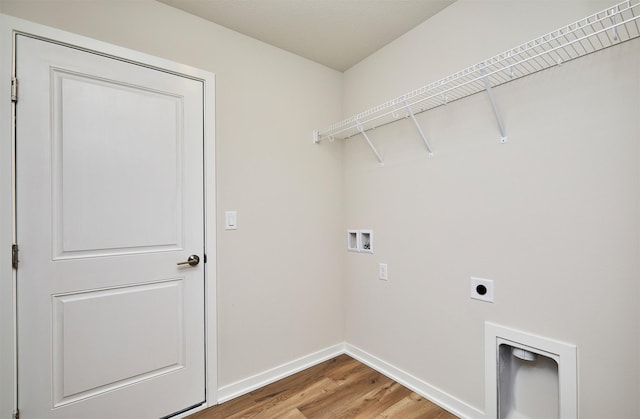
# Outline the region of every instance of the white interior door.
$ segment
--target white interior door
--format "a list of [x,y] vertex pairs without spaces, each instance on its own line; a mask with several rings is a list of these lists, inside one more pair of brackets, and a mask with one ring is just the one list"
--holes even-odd
[[[18,35],[16,44],[19,99],[17,106],[17,233],[20,255],[18,274],[18,389],[21,418],[160,418],[205,401],[203,149],[203,87],[200,81],[30,37]],[[201,258],[199,265],[176,265],[193,254]]]

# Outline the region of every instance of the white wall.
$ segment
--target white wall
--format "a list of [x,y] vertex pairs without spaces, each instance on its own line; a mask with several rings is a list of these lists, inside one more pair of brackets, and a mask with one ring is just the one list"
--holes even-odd
[[[509,138],[507,145],[498,144],[500,135],[486,94],[477,95],[417,116],[434,147],[435,157],[429,160],[424,145],[409,120],[370,131],[370,136],[386,161],[382,169],[362,138],[356,137],[345,142],[345,191],[348,228],[373,228],[376,254],[347,254],[346,341],[479,409],[484,410],[483,331],[486,320],[578,345],[580,418],[640,418],[640,285],[640,173],[639,169],[640,41],[636,40],[494,89]],[[605,7],[611,2],[475,1],[461,0],[345,73],[344,116],[370,108]],[[495,304],[469,299],[469,280],[472,275],[495,280]],[[388,263],[389,282],[378,281],[377,263]]]
[[[386,165],[383,169],[358,137],[341,144],[310,145],[310,131],[392,98],[606,6],[608,2],[574,1],[459,1],[344,74],[336,72],[153,1],[0,0],[0,12],[74,32],[208,70],[216,74],[217,110],[219,385],[224,386],[344,340],[484,411],[483,322],[488,320],[578,345],[581,417],[640,417],[640,368],[640,248],[639,95],[640,45],[635,41],[495,89],[510,143],[498,145],[499,136],[486,95],[479,95],[418,116],[437,154],[429,161],[414,128],[407,121],[376,130],[370,135],[384,154]],[[374,229],[375,255],[344,253],[346,227]],[[468,299],[470,275],[495,279],[497,301],[492,305]],[[239,231],[224,231],[223,211],[238,210]],[[389,263],[389,282],[377,281],[377,262]]]
[[[151,0],[121,1],[61,1],[2,0],[0,12],[158,56],[213,72],[216,76],[216,120],[218,227],[217,279],[219,331],[219,385],[224,386],[341,342],[344,338],[342,292],[344,263],[342,233],[343,227],[341,148],[319,147],[312,145],[311,132],[319,125],[327,125],[341,116],[342,74],[332,70]],[[224,210],[238,210],[238,231],[224,231]]]

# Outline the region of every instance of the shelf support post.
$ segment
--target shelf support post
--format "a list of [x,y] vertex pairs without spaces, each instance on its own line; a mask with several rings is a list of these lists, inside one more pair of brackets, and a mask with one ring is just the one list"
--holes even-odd
[[422,130],[413,112],[408,104],[405,99],[404,104],[405,102],[405,107],[409,115],[417,129],[428,151],[428,156],[429,158],[433,157],[433,152],[430,144],[428,140]]
[[376,149],[366,133],[362,125],[358,120],[356,123],[356,127],[358,130],[363,136],[375,155],[379,162],[381,166],[384,166],[384,162],[382,158]]
[[500,143],[504,144],[507,142],[507,138],[506,134],[502,120],[501,115],[497,106],[490,83],[486,74],[485,64],[480,64],[480,71],[483,77],[482,78],[492,106],[497,122],[500,132],[501,136]]

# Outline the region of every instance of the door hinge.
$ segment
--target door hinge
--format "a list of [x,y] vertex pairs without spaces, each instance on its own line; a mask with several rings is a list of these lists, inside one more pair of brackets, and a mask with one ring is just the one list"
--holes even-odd
[[19,249],[17,244],[13,244],[12,247],[12,267],[15,269],[19,268],[18,267],[19,261],[18,257],[19,253]]
[[11,81],[11,101],[15,103],[18,101],[18,81],[14,76]]
[[20,413],[19,409],[16,409],[14,413],[13,414],[12,419],[19,419],[20,417]]

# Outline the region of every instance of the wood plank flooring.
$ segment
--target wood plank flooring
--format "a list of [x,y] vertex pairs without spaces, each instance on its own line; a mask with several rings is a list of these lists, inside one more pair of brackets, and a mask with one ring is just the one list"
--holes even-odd
[[225,403],[206,409],[188,417],[187,419],[252,418],[283,418],[287,419],[336,418],[346,418],[443,419],[452,419],[457,417],[380,373],[346,355],[339,356]]

